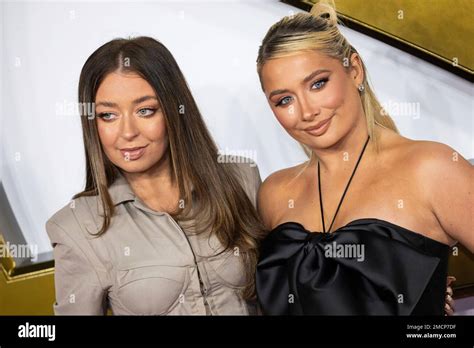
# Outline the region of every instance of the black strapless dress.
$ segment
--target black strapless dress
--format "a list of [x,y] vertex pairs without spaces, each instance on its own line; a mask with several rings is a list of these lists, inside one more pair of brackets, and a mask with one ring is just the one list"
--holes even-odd
[[[331,233],[317,233],[308,231],[299,223],[289,222],[279,225],[262,242],[256,282],[258,298],[264,314],[271,315],[444,315],[444,309],[449,246],[386,221],[368,218],[355,220]],[[333,245],[364,245],[364,260],[357,256],[351,257],[327,257],[327,250],[336,250]]]
[[273,229],[262,242],[256,274],[256,288],[259,302],[264,314],[272,315],[444,315],[444,308],[449,246],[389,222],[372,218],[357,219],[330,233],[337,214],[369,141],[368,137],[345,189],[328,230],[326,232],[321,186],[319,160],[318,164],[318,185],[323,232],[311,232],[305,229],[303,225],[295,222],[286,222]]

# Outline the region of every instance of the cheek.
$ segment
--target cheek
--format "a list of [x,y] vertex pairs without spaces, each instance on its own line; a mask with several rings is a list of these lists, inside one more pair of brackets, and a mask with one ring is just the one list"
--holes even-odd
[[327,93],[326,97],[322,102],[322,107],[328,109],[336,109],[342,107],[344,103],[345,99],[343,93],[339,90],[334,93]]
[[102,145],[106,151],[115,144],[116,141],[118,136],[118,128],[113,124],[105,124],[102,122],[98,122],[97,125],[98,132],[100,141],[101,141]]
[[275,116],[280,124],[286,129],[290,129],[294,127],[298,124],[298,111],[297,107],[293,104],[285,108],[281,108],[277,107],[273,108],[273,111]]
[[328,109],[336,109],[342,107],[346,99],[346,86],[338,81],[333,81],[335,82],[324,91],[324,94],[320,94],[320,99],[321,107]]
[[167,141],[167,131],[165,122],[164,117],[156,117],[155,119],[149,120],[145,120],[141,126],[140,133],[151,142],[162,143]]

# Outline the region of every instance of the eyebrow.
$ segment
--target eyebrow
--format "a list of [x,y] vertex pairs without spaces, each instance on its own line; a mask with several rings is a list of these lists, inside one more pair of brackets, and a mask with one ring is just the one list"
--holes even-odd
[[[307,76],[303,79],[302,84],[304,84],[311,80],[316,76],[322,73],[326,72],[330,72],[330,70],[326,69],[318,69]],[[270,99],[271,98],[275,95],[281,94],[289,92],[289,90],[287,89],[277,89],[279,90],[275,90],[270,93],[268,98]]]
[[[136,105],[148,100],[153,99],[157,101],[157,98],[153,96],[143,96],[141,97],[136,99],[132,101],[132,104]],[[118,106],[118,104],[113,102],[107,101],[101,101],[97,103],[96,102],[95,106],[116,107]]]

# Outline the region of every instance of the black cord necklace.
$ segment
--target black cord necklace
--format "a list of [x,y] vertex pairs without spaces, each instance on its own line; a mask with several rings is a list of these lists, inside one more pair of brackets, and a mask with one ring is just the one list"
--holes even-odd
[[319,195],[321,215],[322,222],[323,228],[323,233],[329,233],[332,227],[343,200],[345,196],[349,186],[356,171],[369,141],[370,137],[369,135],[360,154],[354,169],[347,184],[340,200],[334,216],[332,220],[331,224],[327,232],[326,232],[325,225],[323,206],[322,196],[321,189],[320,171],[320,167],[319,158],[317,163],[318,183]]

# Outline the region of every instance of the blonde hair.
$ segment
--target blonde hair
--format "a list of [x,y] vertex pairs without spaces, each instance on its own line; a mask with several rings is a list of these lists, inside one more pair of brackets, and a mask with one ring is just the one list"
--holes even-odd
[[[383,109],[369,84],[366,66],[356,49],[347,41],[338,28],[338,19],[333,0],[321,0],[312,7],[310,13],[300,13],[285,17],[271,27],[265,36],[259,49],[257,61],[257,69],[262,85],[262,68],[268,60],[297,54],[303,51],[317,51],[332,58],[339,60],[348,71],[351,67],[350,57],[354,52],[359,55],[364,74],[364,79],[362,83],[364,90],[361,94],[361,100],[366,119],[368,133],[372,140],[377,151],[378,147],[377,136],[375,130],[375,124],[389,129],[398,133],[398,129],[392,119]],[[301,145],[309,157],[313,153],[306,145]]]

